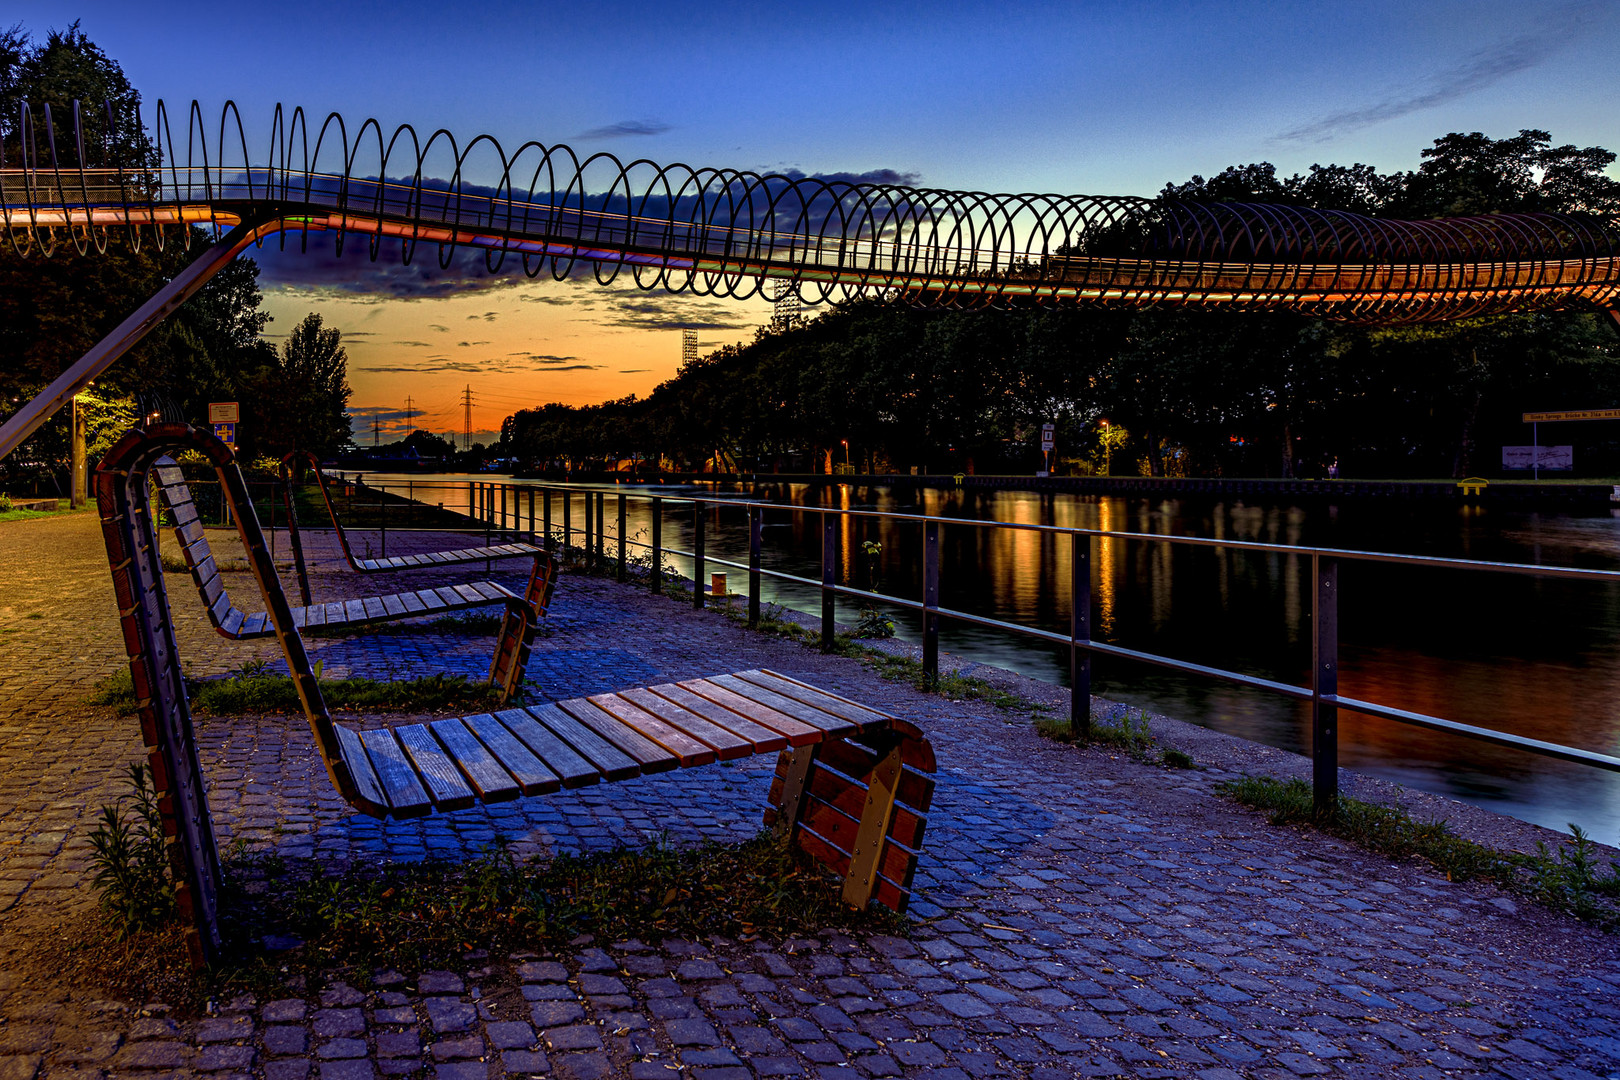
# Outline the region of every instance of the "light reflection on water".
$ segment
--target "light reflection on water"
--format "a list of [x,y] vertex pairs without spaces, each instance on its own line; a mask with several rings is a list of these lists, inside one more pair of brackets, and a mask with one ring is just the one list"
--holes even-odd
[[[1620,589],[1610,584],[1344,562],[1341,566],[1341,693],[1381,703],[1608,753],[1620,752]],[[1360,502],[1306,507],[1266,502],[1102,497],[1039,493],[761,485],[757,497],[785,505],[766,516],[764,565],[819,580],[820,525],[787,505],[889,510],[963,518],[1620,569],[1620,522],[1610,516],[1572,517],[1438,503]],[[1098,640],[1303,685],[1309,670],[1309,561],[1298,556],[1103,538],[1092,547],[1093,634]],[[1604,842],[1620,841],[1620,776],[1373,718],[1346,714],[1341,723],[1341,764],[1557,828],[1576,822]],[[1071,553],[1067,537],[960,525],[942,529],[941,605],[1067,633]],[[1308,748],[1309,707],[1255,691],[1098,658],[1093,664],[1096,693],[1240,736],[1297,751]],[[913,523],[844,517],[839,529],[842,583],[866,586],[862,541],[880,542],[880,591],[911,598],[921,597],[921,527]],[[1058,683],[1068,681],[1064,651],[1000,631],[946,622],[942,650]],[[709,555],[747,562],[743,513],[711,509],[706,530]],[[809,612],[820,611],[815,588],[765,580],[764,599]],[[672,548],[690,548],[690,511],[666,507],[663,541]],[[647,504],[630,501],[626,534],[646,536]],[[920,616],[895,608],[901,638],[920,638]],[[858,604],[840,597],[840,620],[854,622]],[[448,507],[464,501],[462,479],[443,495]],[[584,514],[577,498],[571,520],[578,528]],[[732,590],[744,587],[732,569]]]

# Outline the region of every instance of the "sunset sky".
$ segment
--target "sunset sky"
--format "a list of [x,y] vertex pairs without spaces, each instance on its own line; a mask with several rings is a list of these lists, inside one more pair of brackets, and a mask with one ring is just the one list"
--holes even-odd
[[[1166,182],[1263,159],[1289,174],[1317,162],[1367,162],[1386,170],[1416,167],[1420,149],[1450,130],[1508,136],[1527,126],[1550,130],[1555,142],[1620,147],[1620,92],[1613,75],[1620,52],[1620,0],[1571,3],[1393,0],[1329,3],[1202,0],[1198,2],[788,4],[306,3],[245,4],[11,0],[2,19],[39,35],[76,17],[152,103],[162,97],[179,116],[194,97],[212,119],[227,99],[236,101],[250,130],[267,129],[275,102],[431,130],[443,126],[464,139],[488,131],[510,147],[531,139],[652,160],[747,169],[884,175],[937,188],[1152,195]],[[397,436],[408,394],[428,430],[461,431],[460,391],[473,387],[475,431],[489,433],[515,408],[551,401],[588,403],[650,390],[679,365],[682,327],[697,328],[704,349],[750,338],[769,306],[509,275],[491,278],[469,259],[444,272],[370,262],[314,243],[312,252],[259,252],[272,334],[283,334],[310,309],[345,331],[358,442],[368,443],[374,414]]]

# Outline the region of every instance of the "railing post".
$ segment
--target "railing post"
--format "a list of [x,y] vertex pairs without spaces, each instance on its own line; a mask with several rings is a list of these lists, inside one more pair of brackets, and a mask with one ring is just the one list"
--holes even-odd
[[545,549],[549,552],[553,551],[552,526],[552,490],[548,488],[542,492],[543,508],[543,519],[542,523],[544,535],[542,543]]
[[379,540],[380,551],[379,558],[386,559],[386,539],[387,535],[386,528],[385,485],[379,484],[376,489],[378,494],[379,528],[380,535]]
[[1089,736],[1091,728],[1091,653],[1082,646],[1090,641],[1091,584],[1090,579],[1090,537],[1084,533],[1071,533],[1071,633],[1070,656],[1071,691],[1071,736],[1077,738]]
[[694,608],[700,609],[704,607],[705,599],[703,589],[704,565],[704,506],[701,502],[694,500],[693,504],[693,573],[692,577],[693,597],[692,604]]
[[761,612],[761,568],[763,512],[762,507],[752,504],[749,508],[749,570],[748,593],[748,625],[750,629],[758,628]]
[[605,492],[596,492],[596,520],[595,565],[599,568],[605,560]]
[[536,540],[536,515],[535,511],[536,493],[534,487],[529,487],[527,491],[528,511],[528,534],[530,543],[534,544]]
[[821,514],[822,522],[822,579],[821,648],[823,652],[832,652],[835,646],[836,630],[836,595],[833,590],[836,580],[837,551],[836,544],[836,519],[833,510],[823,510]]
[[626,495],[622,492],[617,495],[617,531],[618,535],[617,554],[617,580],[622,583],[627,580],[627,563],[625,530],[626,526]]
[[927,520],[924,526],[924,575],[923,590],[924,612],[923,635],[923,663],[924,675],[930,684],[937,684],[939,677],[938,653],[939,649],[939,572],[940,546],[939,523],[934,520]]
[[571,492],[565,488],[562,493],[562,553],[565,557],[572,542],[571,509],[572,501]]
[[1337,759],[1337,706],[1322,699],[1337,696],[1338,642],[1337,600],[1338,594],[1338,559],[1312,553],[1312,723],[1313,811],[1318,818],[1328,818],[1336,815],[1338,794]]
[[583,541],[585,564],[588,569],[595,569],[594,548],[593,509],[593,500],[591,492],[585,491],[583,500],[584,506]]
[[651,500],[651,559],[652,575],[651,590],[654,595],[663,593],[662,571],[662,500],[654,496]]

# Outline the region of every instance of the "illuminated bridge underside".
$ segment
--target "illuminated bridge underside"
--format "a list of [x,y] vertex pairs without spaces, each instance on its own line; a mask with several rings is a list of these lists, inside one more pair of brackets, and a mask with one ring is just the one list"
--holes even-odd
[[[1575,215],[1525,214],[1405,222],[1279,205],[1183,203],[1135,198],[958,192],[635,162],[531,142],[509,154],[489,135],[462,144],[442,129],[424,140],[408,125],[389,134],[373,119],[352,130],[336,113],[316,127],[303,111],[276,108],[267,140],[255,151],[232,104],[212,126],[193,102],[181,142],[161,101],[151,124],[159,160],[122,168],[111,148],[122,144],[110,115],[19,113],[21,160],[0,160],[0,214],[13,247],[26,254],[102,249],[111,230],[163,244],[165,226],[203,222],[223,231],[247,219],[260,233],[325,231],[368,242],[372,257],[449,260],[458,245],[483,250],[492,271],[515,261],[529,275],[592,272],[603,283],[626,272],[642,287],[746,298],[771,279],[792,281],[805,303],[880,294],[922,306],[967,307],[1042,304],[1179,305],[1289,309],[1332,319],[1384,323],[1448,320],[1477,314],[1561,306],[1620,307],[1620,221]],[[87,157],[99,168],[63,167]]]
[[[388,135],[371,119],[354,132],[334,113],[316,129],[301,110],[276,109],[265,148],[253,153],[234,105],[225,107],[213,142],[194,102],[180,143],[160,101],[153,122],[156,156],[131,168],[113,148],[140,142],[121,137],[110,117],[61,119],[23,108],[16,131],[0,142],[0,225],[15,253],[27,257],[104,252],[116,234],[132,246],[192,243],[192,225],[211,226],[216,241],[167,287],[0,429],[1,457],[244,249],[277,236],[284,247],[324,231],[343,244],[366,242],[371,257],[449,264],[459,246],[484,252],[487,268],[564,278],[588,272],[604,284],[627,273],[638,286],[746,299],[770,281],[788,282],[808,304],[874,295],[923,307],[1168,306],[1291,311],[1337,320],[1391,324],[1560,307],[1608,310],[1620,326],[1620,221],[1583,215],[1519,214],[1407,222],[1280,205],[1177,202],[1136,198],[961,192],[655,164],[528,142],[510,155],[489,135],[461,144],[442,130],[423,140],[407,125]],[[20,160],[6,160],[6,146],[22,148]]]

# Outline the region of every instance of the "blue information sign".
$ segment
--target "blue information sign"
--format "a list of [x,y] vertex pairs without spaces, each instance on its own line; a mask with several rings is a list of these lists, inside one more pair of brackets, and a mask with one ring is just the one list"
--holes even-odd
[[236,442],[235,435],[236,423],[213,423],[213,435],[234,449]]

